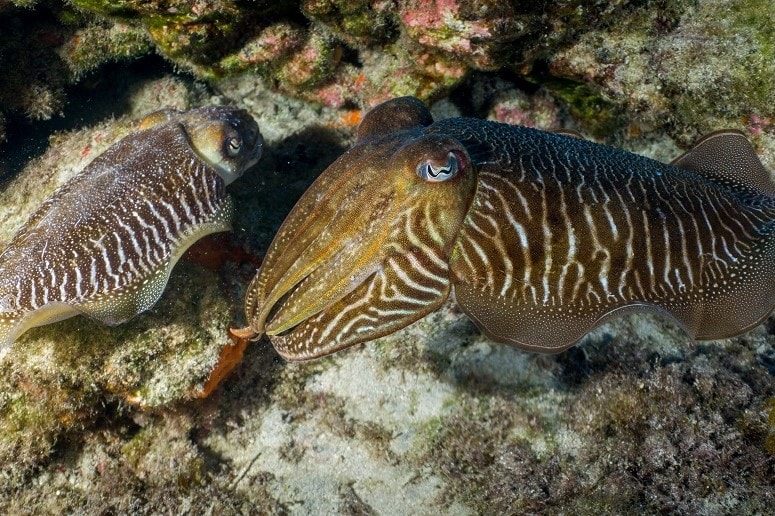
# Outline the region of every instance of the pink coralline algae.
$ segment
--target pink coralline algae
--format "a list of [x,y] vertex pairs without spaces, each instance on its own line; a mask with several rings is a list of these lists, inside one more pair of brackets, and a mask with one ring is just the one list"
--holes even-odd
[[754,114],[748,116],[746,128],[750,133],[756,136],[760,136],[765,131],[774,127],[775,127],[775,117],[764,117]]
[[289,57],[292,52],[301,47],[304,43],[305,35],[303,29],[291,25],[287,23],[279,23],[267,27],[255,37],[247,42],[239,52],[222,60],[221,65],[227,72],[234,72],[246,70],[252,67],[269,66]]
[[500,94],[495,98],[487,118],[497,121],[514,125],[519,125],[547,130],[556,130],[562,126],[559,104],[545,90],[541,90],[530,97],[522,91],[511,89]]
[[341,57],[341,50],[339,46],[332,43],[327,35],[319,31],[312,30],[303,46],[296,51],[285,64],[281,66],[277,72],[276,76],[285,87],[292,91],[301,90],[318,85],[331,76]]
[[360,67],[341,62],[330,79],[300,93],[302,97],[330,107],[339,108],[348,104],[370,107],[397,96],[414,95],[426,99],[432,98],[457,83],[468,72],[468,66],[447,58],[442,54],[433,51],[425,50],[416,53],[408,51],[402,39],[395,44],[384,48],[379,52],[366,52],[362,54],[363,61]]
[[408,36],[421,45],[449,53],[467,62],[478,69],[493,69],[503,65],[507,56],[507,44],[516,39],[523,31],[524,27],[514,9],[509,2],[498,1],[469,3],[452,0],[409,0],[400,7],[400,20]]

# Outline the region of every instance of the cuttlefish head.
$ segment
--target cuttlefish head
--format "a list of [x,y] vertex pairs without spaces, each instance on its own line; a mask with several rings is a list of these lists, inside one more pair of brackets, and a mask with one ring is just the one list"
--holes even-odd
[[203,160],[210,164],[223,179],[227,185],[241,176],[244,171],[256,163],[260,158],[264,143],[255,120],[247,111],[228,106],[211,106],[190,111],[184,114],[181,121],[191,141],[192,147]]
[[255,164],[261,157],[264,141],[255,120],[247,111],[230,106],[208,106],[183,112],[172,109],[164,109],[145,116],[139,123],[139,129],[147,129],[162,123],[173,121],[181,124],[188,138],[192,149],[200,158],[214,169],[227,185],[241,176],[243,172]]
[[416,99],[402,98],[382,104],[367,114],[358,130],[358,142],[324,171],[297,203],[278,232],[246,296],[246,316],[251,327],[239,331],[252,337],[267,334],[280,355],[290,360],[310,359],[394,332],[438,308],[450,293],[448,258],[476,189],[476,173],[464,145],[451,137],[425,130],[433,121],[426,108]]

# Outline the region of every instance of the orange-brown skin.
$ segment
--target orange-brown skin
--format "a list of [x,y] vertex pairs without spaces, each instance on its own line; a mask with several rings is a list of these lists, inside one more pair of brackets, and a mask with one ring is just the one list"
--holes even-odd
[[492,338],[532,351],[557,352],[574,345],[587,331],[613,315],[642,308],[674,317],[695,339],[723,338],[746,331],[772,312],[775,296],[775,187],[745,138],[735,132],[710,136],[671,166],[613,148],[562,135],[472,119],[451,119],[434,123],[426,108],[416,99],[402,98],[380,105],[363,118],[355,145],[328,168],[303,196],[279,230],[246,297],[247,328],[237,331],[244,338],[267,334],[280,354],[290,360],[310,359],[396,331],[438,308],[454,287],[457,303]]
[[[297,336],[305,330],[304,322],[313,317],[320,323],[336,315],[347,304],[365,293],[369,286],[389,289],[400,280],[391,273],[392,267],[410,260],[432,270],[448,263],[456,237],[475,191],[475,176],[464,146],[454,139],[441,135],[419,135],[417,120],[403,111],[400,118],[391,119],[387,110],[379,125],[380,132],[389,126],[405,135],[398,138],[381,139],[378,134],[364,133],[362,129],[375,120],[373,116],[363,121],[359,135],[359,144],[337,160],[335,173],[328,172],[319,177],[289,215],[269,249],[261,268],[248,290],[246,309],[251,326],[236,333],[242,336],[266,333],[280,339],[284,331],[295,327]],[[448,271],[440,271],[444,281],[423,293],[422,304],[407,315],[396,311],[381,318],[368,333],[375,336],[388,334],[437,309],[449,293]],[[454,178],[431,189],[417,174],[417,164],[428,161],[444,166],[451,153],[463,168]],[[405,225],[425,216],[433,218],[432,234],[408,235]],[[354,343],[346,339],[341,341],[332,340],[325,351],[331,352]],[[391,174],[385,174],[385,163],[390,163]],[[421,115],[426,109],[418,102]]]

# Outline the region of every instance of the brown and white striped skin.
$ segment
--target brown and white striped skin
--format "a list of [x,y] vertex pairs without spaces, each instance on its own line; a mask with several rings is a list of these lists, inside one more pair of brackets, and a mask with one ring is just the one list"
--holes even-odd
[[[737,133],[720,134],[706,140],[671,166],[617,149],[558,134],[474,119],[433,120],[416,99],[402,98],[380,105],[365,117],[356,145],[328,168],[308,190],[283,224],[245,300],[250,327],[243,334],[267,333],[280,354],[291,360],[309,359],[390,333],[416,320],[440,306],[452,286],[459,305],[491,338],[533,351],[556,352],[568,348],[608,317],[641,308],[673,316],[695,339],[723,338],[744,332],[769,315],[775,302],[775,188],[747,141]],[[434,141],[439,137],[446,143],[434,159],[437,166],[449,148],[465,156],[460,173],[446,181],[424,181],[417,172],[429,159],[428,146],[410,157],[400,151],[421,140]],[[475,177],[476,187],[448,189],[459,196],[458,203],[435,204],[435,193],[462,178]],[[331,289],[332,278],[346,278]]]
[[175,262],[190,245],[206,234],[230,229],[232,202],[225,189],[227,184],[256,162],[261,152],[262,140],[254,120],[244,111],[218,106],[185,112],[165,111],[148,116],[140,125],[144,130],[131,134],[112,146],[42,204],[15,236],[0,256],[0,350],[4,350],[27,329],[82,313],[111,325],[123,322],[152,306],[161,295]]
[[[275,237],[246,297],[246,314],[251,326],[235,333],[245,338],[265,333],[270,335],[277,350],[288,359],[311,358],[395,331],[438,308],[450,293],[449,258],[476,187],[474,170],[463,146],[445,135],[425,135],[415,119],[428,111],[419,101],[414,101],[417,113],[387,110],[376,125],[379,133],[389,127],[403,135],[396,138],[389,130],[387,138],[361,131],[359,144],[343,155],[316,180],[292,210]],[[460,171],[450,180],[436,183],[432,189],[417,173],[417,164],[430,162],[443,167],[451,158],[460,164]],[[362,129],[376,119],[373,112],[362,124]]]
[[[775,305],[775,199],[771,180],[742,135],[727,132],[726,141],[693,152],[714,154],[714,169],[686,170],[620,150],[561,135],[482,121],[460,119],[440,122],[431,128],[478,146],[480,162],[477,193],[454,250],[451,265],[457,302],[491,338],[533,351],[554,352],[566,349],[607,318],[633,309],[646,309],[673,316],[694,339],[718,339],[740,334],[763,321]],[[748,154],[733,161],[730,175],[721,163],[746,150]],[[753,155],[748,169],[738,166]],[[698,161],[691,152],[682,161]]]

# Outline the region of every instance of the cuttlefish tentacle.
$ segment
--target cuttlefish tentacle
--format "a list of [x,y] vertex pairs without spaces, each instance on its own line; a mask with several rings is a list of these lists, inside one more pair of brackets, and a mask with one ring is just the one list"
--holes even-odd
[[[344,271],[344,277],[351,279],[347,293],[341,297],[337,296],[334,305],[326,304],[325,292],[311,287],[304,291],[297,305],[309,306],[313,316],[302,319],[285,320],[281,308],[276,317],[284,323],[271,322],[265,329],[279,353],[288,358],[318,354],[320,342],[325,342],[329,353],[360,341],[360,336],[367,335],[371,338],[389,334],[434,311],[446,300],[451,289],[448,264],[451,248],[440,234],[444,232],[429,215],[429,210],[420,208],[398,214],[391,229],[392,235],[407,235],[406,240],[398,239],[380,249],[373,249],[357,258],[347,267],[341,267],[342,263],[337,263],[336,267]],[[433,227],[439,234],[436,240],[427,232],[420,232],[416,228]],[[320,278],[329,274],[342,277],[341,271],[332,272],[326,266],[317,279],[325,284]],[[350,246],[349,255],[355,255],[364,249],[360,246]],[[283,335],[290,328],[294,329]]]
[[261,155],[262,139],[254,120],[245,111],[224,107],[210,107],[184,112],[165,110],[148,116],[138,124],[139,130],[113,145],[43,203],[16,234],[0,256],[0,351],[4,350],[27,329],[84,313],[111,326],[123,322],[153,305],[161,295],[172,268],[186,249],[202,236],[230,228],[233,204],[224,187],[256,162]]
[[[280,354],[293,361],[313,358],[396,331],[437,308],[453,289],[460,307],[492,338],[532,351],[557,352],[572,346],[588,331],[610,317],[634,310],[648,310],[671,316],[695,339],[723,338],[746,331],[768,316],[775,303],[775,186],[747,140],[737,132],[715,133],[670,165],[575,137],[474,119],[458,118],[435,122],[417,99],[401,98],[379,105],[363,119],[356,144],[318,178],[283,224],[249,292],[246,313],[253,335],[267,333]],[[328,252],[304,253],[317,241]]]

